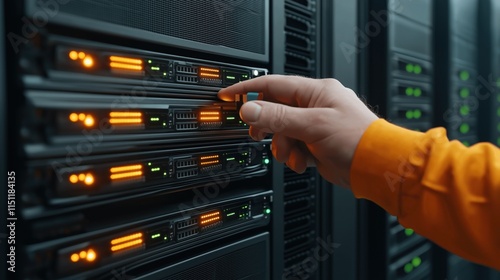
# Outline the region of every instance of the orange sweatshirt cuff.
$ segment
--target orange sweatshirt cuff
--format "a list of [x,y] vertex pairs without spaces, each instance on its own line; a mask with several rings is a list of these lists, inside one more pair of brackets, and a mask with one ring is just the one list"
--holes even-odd
[[392,215],[398,215],[400,208],[400,197],[401,187],[404,181],[410,165],[409,160],[410,154],[414,149],[416,141],[422,137],[423,133],[405,129],[389,123],[383,119],[379,119],[372,123],[365,132],[362,137],[355,152],[351,168],[350,180],[353,193],[358,198],[364,198],[374,202],[383,208]]

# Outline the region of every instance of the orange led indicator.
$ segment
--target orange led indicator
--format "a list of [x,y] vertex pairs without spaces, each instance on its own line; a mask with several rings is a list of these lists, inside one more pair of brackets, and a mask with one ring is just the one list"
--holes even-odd
[[83,60],[82,62],[83,66],[87,68],[91,68],[94,64],[94,61],[92,57],[90,56],[86,56]]
[[73,50],[69,52],[69,56],[71,60],[77,60],[78,58],[78,52],[77,52]]
[[219,158],[219,155],[213,155],[209,156],[204,156],[200,157],[200,160],[204,160],[209,159]]
[[201,162],[202,167],[204,165],[216,164],[219,163],[219,160],[213,160],[211,161]]
[[143,233],[139,232],[111,240],[110,245],[112,245],[110,249],[113,252],[119,251],[125,249],[129,249],[137,247],[143,243],[143,238],[142,240]]
[[69,177],[69,179],[70,183],[75,184],[79,182],[83,182],[85,185],[90,186],[94,184],[94,177],[91,173],[83,174],[85,173],[81,173],[79,174],[71,174]]
[[199,120],[204,121],[218,121],[220,120],[220,116],[207,116],[205,117],[203,116],[199,118],[201,119]]
[[84,59],[86,55],[84,52],[79,52],[78,55],[79,60],[80,59]]
[[220,215],[220,213],[221,212],[217,211],[215,212],[214,212],[207,214],[202,215],[200,218],[203,219],[211,217],[218,215]]
[[95,122],[95,120],[93,116],[89,114],[88,115],[83,113],[78,113],[72,112],[74,113],[70,113],[69,117],[68,117],[71,122],[76,123],[76,122],[81,121],[86,127],[90,127],[94,126]]
[[110,59],[110,63],[109,65],[111,69],[118,70],[119,70],[142,71],[143,69],[143,65],[142,67],[143,61],[140,59],[132,58],[128,57],[114,56],[110,56],[109,59]]
[[110,168],[110,174],[111,172],[110,178],[111,180],[128,179],[135,179],[142,176],[143,175],[142,166],[143,165],[137,164],[139,165],[134,165],[122,166]]
[[73,253],[70,257],[71,262],[75,263],[81,260],[83,261],[92,262],[97,259],[97,253],[92,249],[88,249],[87,251],[83,250],[78,253]]
[[142,113],[140,112],[110,112],[109,117],[110,115],[109,123],[115,125],[137,125],[142,124],[143,120],[142,119]]
[[204,67],[200,67],[200,71],[204,71],[209,72],[219,73],[220,71],[219,69],[215,68]]

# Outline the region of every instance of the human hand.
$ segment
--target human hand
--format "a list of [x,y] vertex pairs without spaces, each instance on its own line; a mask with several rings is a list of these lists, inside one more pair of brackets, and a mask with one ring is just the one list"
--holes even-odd
[[267,75],[233,85],[219,91],[218,97],[226,101],[233,101],[236,94],[245,94],[249,92],[259,92],[259,100],[245,103],[240,110],[240,115],[243,121],[250,125],[249,135],[256,141],[264,139],[268,133],[273,133],[272,152],[275,158],[280,162],[285,162],[288,167],[299,173],[304,172],[308,165],[315,165],[322,176],[327,180],[338,185],[349,188],[350,167],[358,142],[369,125],[378,118],[375,114],[371,112],[352,90],[345,87],[338,81],[334,79],[314,79],[295,76]]

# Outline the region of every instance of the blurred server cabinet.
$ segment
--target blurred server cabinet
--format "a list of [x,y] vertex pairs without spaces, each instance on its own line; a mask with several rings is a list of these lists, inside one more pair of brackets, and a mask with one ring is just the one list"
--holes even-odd
[[[6,21],[9,55],[8,98],[11,168],[16,171],[16,211],[19,222],[16,252],[19,279],[108,279],[112,278],[225,279],[270,279],[273,200],[273,165],[268,140],[256,143],[248,139],[246,126],[239,118],[236,103],[222,103],[215,97],[220,88],[266,74],[270,66],[270,1],[169,1],[160,3],[156,1],[26,1],[5,2],[7,13],[2,12],[2,20]],[[2,82],[1,99],[6,97]],[[2,59],[0,65],[3,69],[6,60]]]
[[[331,188],[323,186],[324,182],[314,168],[309,168],[302,174],[298,174],[285,166],[282,185],[277,187],[283,192],[283,249],[283,269],[279,279],[331,279],[331,267],[334,244],[329,226],[332,222],[330,202],[331,196]],[[321,64],[319,57],[321,50],[320,31],[321,13],[326,1],[310,0],[303,1],[299,0],[284,0],[284,7],[285,18],[284,25],[284,49],[285,47],[283,74],[296,75],[315,78],[319,77]]]
[[[436,31],[435,38],[436,64],[436,91],[440,93],[436,98],[436,109],[435,114],[436,124],[447,129],[449,139],[457,139],[467,146],[472,145],[483,139],[480,119],[481,115],[480,105],[483,101],[484,87],[489,75],[484,76],[480,67],[482,63],[480,59],[483,55],[488,60],[492,58],[487,49],[481,48],[480,38],[485,36],[490,37],[489,26],[481,26],[483,21],[486,22],[489,14],[484,8],[488,1],[469,1],[450,0],[446,1],[434,1],[436,11],[435,16]],[[452,254],[435,250],[440,257],[438,261],[440,269],[436,270],[439,276],[450,279],[459,278],[475,279],[486,273],[485,269]],[[494,103],[489,101],[490,107],[488,111],[491,112]],[[487,14],[481,14],[481,10]],[[492,88],[488,85],[488,89]]]
[[477,92],[479,76],[478,59],[478,7],[479,1],[464,1],[451,0],[434,2],[436,11],[435,16],[436,31],[435,38],[436,62],[436,91],[440,93],[436,98],[436,125],[447,127],[449,139],[459,139],[467,146],[478,142],[478,112],[479,100]]
[[[367,20],[361,27],[368,49],[368,72],[364,72],[368,81],[368,99],[370,104],[378,108],[378,113],[394,123],[413,130],[425,131],[433,126],[434,96],[434,76],[435,66],[433,48],[434,25],[433,20],[433,1],[391,1],[381,0],[379,1],[368,1]],[[363,243],[361,262],[366,269],[361,279],[432,279],[433,257],[432,244],[415,233],[412,229],[402,227],[398,222],[396,217],[390,216],[372,203],[362,204],[363,214],[361,218],[361,239]]]

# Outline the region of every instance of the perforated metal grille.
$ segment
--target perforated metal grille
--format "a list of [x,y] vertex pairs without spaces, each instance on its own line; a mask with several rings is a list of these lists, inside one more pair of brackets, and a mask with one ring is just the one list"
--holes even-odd
[[59,7],[61,11],[69,14],[148,31],[156,33],[217,46],[223,46],[259,54],[265,54],[265,1],[257,0],[148,0],[141,1],[133,0],[80,0],[78,1],[70,1],[66,4]]
[[266,249],[265,243],[259,243],[249,247],[235,251],[215,259],[208,261],[179,273],[163,278],[170,280],[184,280],[188,279],[207,280],[232,280],[236,279],[255,280],[259,280],[266,279],[266,271],[264,271],[266,259],[262,257],[265,253]]

